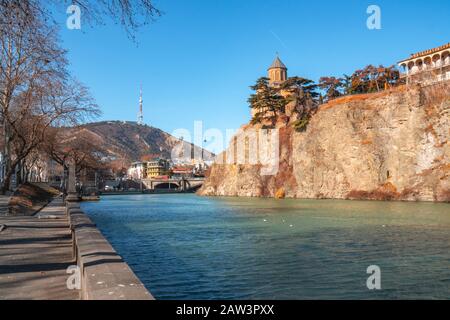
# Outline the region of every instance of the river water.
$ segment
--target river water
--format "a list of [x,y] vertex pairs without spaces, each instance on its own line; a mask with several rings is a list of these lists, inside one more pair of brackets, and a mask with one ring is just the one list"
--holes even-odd
[[[106,196],[97,203],[83,203],[82,207],[146,286],[157,299],[450,299],[450,204],[321,200],[288,200],[233,198],[207,198],[189,194]],[[366,285],[367,267],[377,265],[381,272],[381,290],[369,290]]]

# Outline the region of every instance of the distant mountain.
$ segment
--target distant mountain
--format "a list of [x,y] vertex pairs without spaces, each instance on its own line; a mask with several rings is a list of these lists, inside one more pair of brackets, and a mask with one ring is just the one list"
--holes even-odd
[[[158,157],[171,158],[171,153],[173,149],[180,150],[184,148],[188,151],[191,144],[189,142],[183,141],[157,128],[145,125],[139,125],[135,122],[115,121],[101,121],[103,122],[90,123],[82,126],[75,134],[81,133],[86,136],[98,145],[102,151],[104,157],[114,160],[120,160],[129,163],[147,158]],[[204,160],[212,160],[214,156],[211,152],[204,150],[203,153]],[[202,155],[202,149],[197,146],[193,146],[198,155]],[[185,158],[190,156],[184,154]]]

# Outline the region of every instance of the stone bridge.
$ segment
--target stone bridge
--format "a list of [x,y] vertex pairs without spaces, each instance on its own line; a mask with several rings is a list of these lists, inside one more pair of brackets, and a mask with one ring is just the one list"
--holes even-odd
[[153,190],[157,189],[172,190],[176,190],[188,192],[191,191],[195,191],[201,187],[204,182],[204,178],[186,178],[182,179],[182,178],[177,179],[173,178],[171,179],[143,179],[142,181],[146,189]]

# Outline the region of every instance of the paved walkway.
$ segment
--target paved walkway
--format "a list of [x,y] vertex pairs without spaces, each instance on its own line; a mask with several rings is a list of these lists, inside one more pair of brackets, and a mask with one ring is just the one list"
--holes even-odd
[[0,225],[5,224],[7,228],[0,233],[0,299],[18,299],[51,300],[61,299],[66,300],[79,299],[79,292],[75,290],[67,290],[66,281],[70,275],[66,273],[67,267],[73,264],[71,235],[68,221],[62,199],[58,198],[51,203],[36,215],[29,217],[0,217]]

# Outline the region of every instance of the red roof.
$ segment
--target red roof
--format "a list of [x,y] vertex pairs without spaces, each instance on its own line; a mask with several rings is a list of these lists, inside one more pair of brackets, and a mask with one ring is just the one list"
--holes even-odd
[[162,176],[156,176],[151,178],[155,179],[164,180],[168,180],[169,178],[169,176],[168,175],[164,175]]
[[192,172],[193,168],[180,167],[176,167],[172,169],[172,172],[175,173],[181,173]]
[[450,43],[448,43],[441,46],[434,48],[426,50],[413,54],[410,55],[410,57],[401,61],[400,62],[400,63],[411,59],[415,59],[423,56],[428,55],[450,48]]

